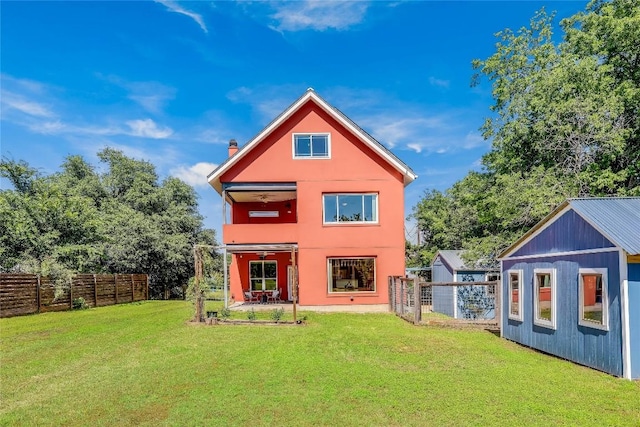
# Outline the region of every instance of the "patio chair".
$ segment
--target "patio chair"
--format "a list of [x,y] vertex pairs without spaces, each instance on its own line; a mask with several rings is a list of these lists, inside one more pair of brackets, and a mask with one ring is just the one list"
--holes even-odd
[[244,294],[245,298],[245,302],[251,303],[255,302],[259,302],[259,301],[258,297],[253,294],[253,292],[249,291],[245,291]]
[[268,297],[268,301],[271,302],[275,303],[282,302],[282,301],[280,298],[280,291],[278,290],[274,290]]

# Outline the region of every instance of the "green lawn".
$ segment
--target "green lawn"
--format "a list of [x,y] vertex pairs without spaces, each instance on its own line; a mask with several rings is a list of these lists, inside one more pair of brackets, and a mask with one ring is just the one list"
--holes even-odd
[[523,348],[484,331],[458,330],[434,327],[415,327],[390,314],[308,314],[307,326],[196,326],[186,323],[193,310],[186,302],[145,302],[73,312],[53,313],[0,320],[1,379],[0,425],[196,425],[286,425],[297,426],[376,425],[380,426],[471,425],[640,425],[640,383],[616,378]]

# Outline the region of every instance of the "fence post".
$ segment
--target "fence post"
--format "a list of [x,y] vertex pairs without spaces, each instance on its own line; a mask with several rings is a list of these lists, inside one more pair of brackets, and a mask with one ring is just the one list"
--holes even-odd
[[145,294],[145,300],[148,300],[149,298],[149,278],[148,274],[146,275],[145,276],[146,285]]
[[97,285],[96,274],[93,274],[94,292],[94,307],[98,307],[98,300]]
[[69,308],[71,311],[73,308],[73,277],[71,280],[69,292]]
[[405,287],[405,281],[401,279],[400,280],[400,307],[400,314],[404,316],[405,300],[406,300],[405,295],[406,290]]
[[114,278],[115,296],[115,303],[117,306],[118,302],[118,289],[117,278],[117,274],[114,274]]
[[132,302],[136,301],[135,300],[134,287],[134,276],[132,273],[130,277],[131,287],[131,294]]
[[414,279],[414,324],[417,325],[420,323],[421,319],[421,288],[418,276],[416,276]]
[[393,312],[393,301],[392,303],[393,293],[392,280],[392,276],[388,276],[388,299],[389,311]]
[[391,296],[392,294],[391,289],[392,291],[391,282],[391,276],[387,276],[387,290],[389,293],[389,311],[393,311],[393,305],[391,300],[392,296]]
[[41,281],[40,277],[41,277],[38,273],[37,278],[36,290],[37,306],[37,313],[40,313],[41,309],[41,291],[40,289],[41,285]]

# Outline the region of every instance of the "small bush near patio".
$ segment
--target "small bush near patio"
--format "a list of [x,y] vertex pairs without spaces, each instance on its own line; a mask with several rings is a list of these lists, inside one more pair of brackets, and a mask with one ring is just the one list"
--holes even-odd
[[[640,426],[640,383],[620,379],[524,348],[484,331],[414,326],[390,314],[299,313],[307,317],[306,328],[254,325],[222,327],[190,324],[192,305],[179,301],[149,301],[84,310],[0,319],[1,385],[0,425],[75,426],[195,426],[218,425],[230,426],[265,425],[304,426],[332,425],[375,426],[555,425]],[[246,318],[246,313],[233,312],[232,318]],[[256,312],[259,318],[270,318],[268,312]],[[220,306],[208,308],[222,311]]]

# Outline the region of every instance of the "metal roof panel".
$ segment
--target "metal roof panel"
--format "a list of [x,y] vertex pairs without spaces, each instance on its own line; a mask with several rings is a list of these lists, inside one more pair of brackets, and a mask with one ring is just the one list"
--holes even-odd
[[640,253],[640,197],[613,197],[609,198],[586,198],[570,199],[568,202],[572,209],[590,223],[616,245],[622,248],[629,254],[635,255]]

